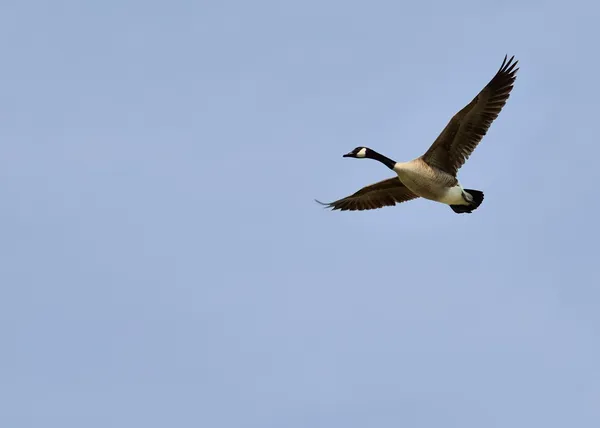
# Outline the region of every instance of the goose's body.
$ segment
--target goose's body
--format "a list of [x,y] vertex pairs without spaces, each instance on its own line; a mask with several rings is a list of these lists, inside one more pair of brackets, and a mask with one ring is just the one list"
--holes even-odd
[[417,159],[404,163],[396,163],[393,169],[396,173],[400,181],[413,193],[423,198],[443,203],[451,204],[459,204],[462,200],[462,189],[456,178],[448,174],[429,165],[418,157]]
[[344,211],[365,210],[390,206],[420,197],[448,205],[457,213],[469,213],[479,207],[483,200],[483,192],[471,189],[463,189],[457,178],[458,171],[487,132],[493,120],[497,117],[509,96],[516,78],[517,61],[513,62],[514,56],[509,61],[506,56],[499,71],[477,96],[466,106],[454,116],[425,154],[408,162],[396,162],[366,147],[358,147],[343,157],[368,158],[381,162],[396,173],[395,177],[365,187],[345,198],[323,205]]

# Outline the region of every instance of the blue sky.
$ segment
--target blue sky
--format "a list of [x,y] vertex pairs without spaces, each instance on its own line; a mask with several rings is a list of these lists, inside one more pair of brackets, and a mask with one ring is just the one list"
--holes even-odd
[[[74,2],[9,1],[0,5],[0,118],[0,342],[0,426],[13,428],[200,427],[220,428],[391,427],[597,427],[600,422],[600,284],[598,265],[597,131],[599,9],[594,2],[446,2],[340,1],[134,1]],[[521,67],[511,99],[459,175],[464,186],[485,191],[485,203],[471,215],[455,215],[448,207],[423,200],[370,212],[344,213],[324,211],[312,199],[334,200],[391,174],[382,164],[340,157],[358,145],[367,145],[401,162],[422,155],[446,124],[494,75],[505,54],[515,54]]]

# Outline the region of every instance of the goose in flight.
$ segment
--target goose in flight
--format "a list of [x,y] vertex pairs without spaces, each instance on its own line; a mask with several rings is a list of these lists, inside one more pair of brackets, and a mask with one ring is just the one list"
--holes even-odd
[[333,210],[350,211],[376,209],[397,204],[421,197],[441,203],[449,205],[455,213],[470,213],[479,207],[485,197],[482,191],[463,188],[457,178],[457,173],[487,132],[491,124],[497,117],[508,99],[516,78],[518,60],[513,62],[514,56],[508,59],[506,55],[503,62],[497,73],[470,103],[457,113],[452,118],[425,154],[408,162],[397,162],[367,147],[358,147],[342,157],[376,159],[395,172],[396,176],[367,186],[349,196],[330,203],[317,202]]

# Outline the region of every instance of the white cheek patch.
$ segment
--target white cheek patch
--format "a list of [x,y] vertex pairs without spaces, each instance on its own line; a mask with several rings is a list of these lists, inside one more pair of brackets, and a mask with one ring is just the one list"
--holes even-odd
[[366,148],[362,148],[358,153],[357,151],[356,157],[361,158],[367,157],[366,156]]

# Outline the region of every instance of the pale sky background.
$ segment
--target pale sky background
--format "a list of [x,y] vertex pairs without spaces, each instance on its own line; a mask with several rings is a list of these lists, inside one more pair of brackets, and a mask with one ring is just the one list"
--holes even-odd
[[[595,1],[414,2],[298,1],[38,1],[0,3],[0,344],[0,426],[8,428],[204,427],[209,428],[377,428],[600,427],[600,282],[598,174],[599,6]],[[422,200],[371,212],[345,213],[325,211],[312,200],[334,200],[391,175],[381,164],[340,157],[358,145],[367,145],[401,162],[422,154],[447,123],[495,74],[505,54],[516,54],[521,68],[511,98],[484,140],[460,172],[462,184],[486,192],[484,205],[471,215],[455,215],[449,207]]]

